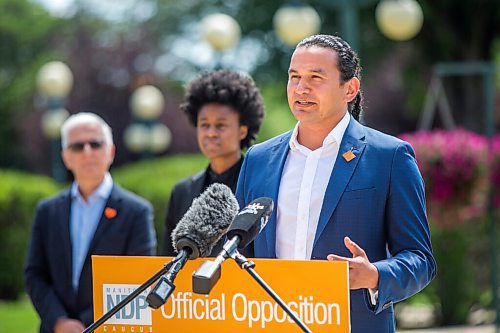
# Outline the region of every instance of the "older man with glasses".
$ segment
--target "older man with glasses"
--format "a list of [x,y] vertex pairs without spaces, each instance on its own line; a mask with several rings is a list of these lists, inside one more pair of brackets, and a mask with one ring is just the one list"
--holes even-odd
[[40,332],[71,333],[82,332],[93,320],[91,255],[156,255],[156,237],[153,221],[153,212],[151,204],[145,200],[123,189],[114,183],[108,170],[114,160],[115,148],[110,127],[102,118],[92,113],[78,113],[68,118],[61,128],[62,156],[65,166],[74,174],[74,181],[71,187],[48,199],[44,200],[38,205],[33,224],[31,240],[25,270],[25,280],[28,293],[41,319]]

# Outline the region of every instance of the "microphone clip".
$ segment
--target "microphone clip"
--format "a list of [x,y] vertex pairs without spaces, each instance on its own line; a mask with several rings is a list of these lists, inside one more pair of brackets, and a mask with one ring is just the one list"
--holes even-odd
[[255,263],[253,261],[249,260],[243,255],[237,251],[236,250],[232,257],[241,269],[246,269],[244,270],[252,269],[255,267]]
[[163,274],[155,286],[147,296],[146,300],[149,306],[154,309],[157,309],[161,307],[171,295],[175,289],[173,282],[168,279]]
[[204,261],[200,267],[193,273],[192,279],[193,293],[208,295],[219,280],[221,276],[221,265],[224,260],[231,257],[237,252],[238,254],[237,247],[240,240],[238,236],[234,236],[232,239],[225,243],[221,252],[213,261],[209,260]]
[[151,308],[156,309],[160,308],[169,298],[175,289],[173,282],[177,274],[182,268],[185,264],[189,258],[190,252],[184,248],[180,250],[178,255],[174,258],[172,263],[170,267],[166,273],[159,278],[157,283],[147,296],[146,300],[148,304]]

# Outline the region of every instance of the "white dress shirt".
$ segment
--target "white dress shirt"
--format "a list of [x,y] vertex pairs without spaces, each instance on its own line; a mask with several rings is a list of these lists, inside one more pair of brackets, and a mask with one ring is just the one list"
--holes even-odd
[[324,140],[322,146],[313,151],[301,145],[297,140],[300,122],[295,126],[289,143],[290,147],[282,175],[279,190],[277,207],[276,258],[285,259],[306,260],[311,258],[313,244],[327,186],[338,155],[340,143],[350,120],[350,115],[347,111],[343,118]]

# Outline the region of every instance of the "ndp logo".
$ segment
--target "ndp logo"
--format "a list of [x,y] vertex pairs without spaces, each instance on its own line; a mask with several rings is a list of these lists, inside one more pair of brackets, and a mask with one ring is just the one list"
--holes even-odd
[[[146,298],[151,288],[148,288],[135,298],[106,322],[108,324],[146,325],[152,325],[152,310],[147,305]],[[103,302],[104,314],[119,303],[140,286],[141,285],[129,284],[103,284]]]

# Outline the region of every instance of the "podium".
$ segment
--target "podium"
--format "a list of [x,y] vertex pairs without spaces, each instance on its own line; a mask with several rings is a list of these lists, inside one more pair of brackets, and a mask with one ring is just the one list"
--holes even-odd
[[[200,295],[192,292],[192,274],[207,258],[188,261],[175,280],[176,288],[169,300],[160,308],[155,311],[147,306],[146,297],[151,288],[147,289],[102,325],[96,332],[147,333],[180,332],[298,332],[302,331],[271,297],[244,271],[234,261],[225,261],[222,265],[222,276],[209,295]],[[348,266],[345,262],[251,259],[256,265],[255,270],[313,332],[327,332],[346,333],[350,332],[350,311],[348,277]],[[93,276],[94,320],[98,319],[152,276],[171,258],[167,257],[92,256]]]

